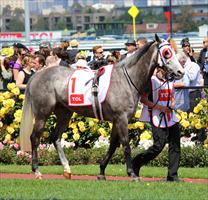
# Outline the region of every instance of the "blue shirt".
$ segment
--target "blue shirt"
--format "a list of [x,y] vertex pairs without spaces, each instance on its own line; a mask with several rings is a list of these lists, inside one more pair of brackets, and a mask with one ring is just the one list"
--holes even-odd
[[[175,89],[174,91],[175,107],[176,110],[179,109],[185,112],[187,112],[189,109],[190,102],[189,101],[189,90],[187,89]],[[174,81],[176,82],[174,83],[180,82],[184,83],[184,86],[189,86],[190,81],[189,80],[187,72],[185,70],[185,73],[182,79]]]

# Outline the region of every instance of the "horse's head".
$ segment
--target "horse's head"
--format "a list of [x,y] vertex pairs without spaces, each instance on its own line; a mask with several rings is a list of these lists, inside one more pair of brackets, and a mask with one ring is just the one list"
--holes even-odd
[[155,39],[157,43],[158,55],[158,62],[159,66],[160,66],[166,69],[171,76],[172,76],[176,79],[178,79],[182,78],[184,74],[184,70],[180,63],[179,62],[177,58],[174,50],[171,46],[166,40],[161,40],[155,33]]

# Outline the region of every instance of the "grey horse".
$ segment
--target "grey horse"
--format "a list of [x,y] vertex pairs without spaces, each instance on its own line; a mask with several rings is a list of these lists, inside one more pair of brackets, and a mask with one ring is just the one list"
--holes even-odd
[[[182,77],[184,73],[184,71],[177,59],[173,50],[167,41],[162,41],[156,34],[155,41],[148,42],[141,50],[137,50],[134,55],[116,64],[113,71],[111,83],[106,100],[102,103],[102,107],[104,120],[113,122],[113,126],[110,138],[110,145],[107,154],[100,164],[100,174],[98,175],[98,179],[105,179],[105,169],[108,163],[116,149],[121,144],[123,146],[127,169],[127,174],[132,177],[133,180],[137,180],[138,177],[133,173],[131,162],[131,151],[129,143],[128,130],[128,122],[132,117],[135,111],[142,93],[154,71],[155,68],[159,65],[165,68],[178,79]],[[56,127],[52,135],[53,143],[57,150],[62,164],[64,168],[64,176],[70,178],[71,176],[71,172],[70,167],[60,143],[61,134],[65,131],[72,115],[75,112],[81,115],[89,117],[95,117],[91,107],[72,107],[68,106],[67,91],[67,86],[69,78],[75,70],[59,66],[43,70],[34,75],[28,84],[26,90],[20,130],[20,142],[22,150],[28,151],[32,149],[32,171],[35,172],[36,178],[41,179],[42,175],[38,169],[38,157],[37,150],[40,140],[40,136],[44,129],[44,126],[48,117],[54,112],[57,118]]]

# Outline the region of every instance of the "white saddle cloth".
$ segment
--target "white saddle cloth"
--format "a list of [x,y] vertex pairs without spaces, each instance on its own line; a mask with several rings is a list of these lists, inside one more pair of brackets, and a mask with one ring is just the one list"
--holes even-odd
[[[93,101],[92,102],[93,97],[91,91],[93,79],[95,72],[94,70],[84,69],[77,69],[69,79],[68,88],[67,93],[68,91],[68,105],[71,106],[91,106]],[[109,89],[114,65],[103,66],[104,70],[104,74],[99,77],[98,98],[100,103],[104,102],[105,99],[107,95]]]

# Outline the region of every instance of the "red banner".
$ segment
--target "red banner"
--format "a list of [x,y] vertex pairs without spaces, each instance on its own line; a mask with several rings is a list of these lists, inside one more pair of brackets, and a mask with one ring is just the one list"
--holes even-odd
[[167,28],[167,33],[170,33],[170,21],[172,14],[173,13],[169,11],[165,11],[167,12],[164,12],[164,14],[167,20],[168,25]]
[[21,32],[18,32],[14,33],[0,33],[0,39],[11,40],[22,39],[23,37],[22,33]]
[[[60,39],[62,36],[62,32],[60,31],[46,31],[44,32],[30,32],[30,39],[33,40],[37,39],[41,40],[45,40]],[[20,32],[3,32],[5,33],[0,33],[0,40],[13,40],[24,39],[25,37],[24,33]]]

